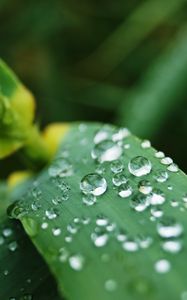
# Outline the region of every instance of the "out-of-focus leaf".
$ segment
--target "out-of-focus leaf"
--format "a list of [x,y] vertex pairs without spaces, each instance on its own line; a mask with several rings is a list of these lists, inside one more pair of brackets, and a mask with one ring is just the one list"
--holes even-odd
[[142,81],[139,86],[127,94],[125,103],[120,106],[118,123],[128,126],[130,129],[138,135],[149,138],[160,131],[159,130],[167,118],[174,110],[177,106],[181,105],[182,101],[187,90],[186,86],[187,82],[187,30],[186,25],[180,32],[169,47],[148,70],[142,79]]
[[[31,190],[26,193],[21,200],[8,209],[11,216],[19,219],[39,251],[48,263],[58,282],[59,288],[69,300],[111,300],[116,299],[120,300],[129,299],[148,300],[179,299],[186,290],[186,281],[187,271],[184,263],[187,257],[185,249],[187,244],[186,231],[186,202],[187,176],[173,164],[170,158],[163,158],[163,154],[150,147],[149,142],[142,142],[131,134],[125,129],[120,130],[114,127],[91,124],[78,124],[73,126],[65,138],[56,157],[50,166],[39,175],[35,183],[35,194]],[[84,194],[80,188],[82,181]],[[37,205],[37,210],[33,209],[32,205]]]

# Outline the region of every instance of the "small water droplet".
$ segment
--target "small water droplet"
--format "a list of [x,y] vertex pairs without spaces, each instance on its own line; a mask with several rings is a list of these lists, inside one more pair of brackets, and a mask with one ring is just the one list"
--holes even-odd
[[91,238],[93,242],[96,247],[102,247],[106,245],[108,241],[109,235],[108,237],[108,232],[107,234],[104,230],[100,230],[98,231],[97,229],[97,231],[91,234]]
[[176,253],[180,252],[182,248],[182,244],[181,241],[177,240],[167,240],[163,242],[162,246],[163,250],[165,250],[167,252],[172,253]]
[[130,131],[126,128],[121,128],[117,130],[112,136],[112,140],[115,142],[121,141],[130,135]]
[[45,211],[45,213],[46,217],[50,220],[57,218],[58,214],[58,211],[56,209],[52,208],[51,208]]
[[171,266],[170,262],[169,261],[165,259],[160,259],[162,260],[158,260],[155,264],[154,266],[156,271],[159,273],[166,273],[170,270]]
[[91,194],[95,196],[97,196],[101,195],[106,192],[107,187],[107,183],[105,179],[100,175],[96,173],[92,173],[83,177],[81,181],[80,186],[81,191],[85,194]]
[[158,158],[164,158],[165,156],[165,154],[161,151],[159,151],[155,153],[155,157]]
[[13,233],[12,229],[10,228],[7,228],[3,229],[2,233],[4,237],[10,237]]
[[169,172],[174,172],[174,173],[179,171],[179,167],[175,164],[173,163],[167,167],[167,170],[171,171]]
[[83,268],[85,261],[84,257],[80,254],[76,254],[69,257],[69,263],[71,268],[76,271],[81,271]]
[[122,149],[121,146],[117,145],[117,144],[110,140],[105,140],[98,144],[96,144],[91,153],[92,158],[97,160],[102,163],[108,161],[113,161],[119,159],[122,153]]
[[169,157],[165,157],[161,159],[161,163],[165,165],[169,165],[173,163],[173,160]]
[[18,247],[18,245],[16,241],[11,241],[13,242],[9,243],[8,247],[10,251],[14,252]]
[[59,249],[59,258],[60,262],[64,263],[65,262],[67,261],[69,254],[69,253],[66,248],[63,247]]
[[151,147],[151,144],[149,140],[144,140],[143,142],[142,140],[141,147],[144,149],[146,149]]
[[155,180],[160,183],[163,183],[167,181],[169,176],[168,177],[168,173],[165,171],[160,170],[158,171],[157,171],[154,175]]
[[116,290],[117,288],[117,282],[116,281],[112,279],[108,279],[105,283],[105,285],[104,285],[106,290],[109,292],[112,292]]
[[121,184],[118,189],[118,195],[122,198],[126,198],[130,196],[130,194],[131,196],[133,191],[132,188],[128,183],[123,183],[125,184]]
[[47,229],[48,227],[48,223],[47,222],[43,222],[41,225],[42,230],[43,229]]
[[102,214],[101,214],[97,216],[96,223],[98,226],[106,226],[108,223],[108,218]]
[[140,194],[136,194],[132,199],[131,202],[131,206],[135,211],[140,212],[144,211],[149,205],[148,197],[145,195],[138,193]]
[[85,205],[90,206],[94,205],[96,202],[96,197],[94,195],[90,194],[89,194],[87,195],[86,195],[82,197],[82,201]]
[[117,173],[119,174],[115,174],[112,179],[112,181],[115,186],[119,186],[124,183],[127,183],[127,179],[125,175],[122,173]]
[[160,236],[164,238],[171,238],[178,237],[182,234],[183,230],[183,228],[181,224],[176,222],[174,218],[170,217],[163,217],[157,225],[157,231]]
[[124,250],[128,251],[129,252],[134,252],[138,251],[139,247],[137,241],[133,238],[128,238],[122,245]]
[[163,215],[163,210],[159,207],[155,206],[151,208],[151,213],[153,217],[158,218],[162,217]]
[[71,176],[73,173],[73,168],[71,163],[65,158],[59,158],[54,161],[53,161],[51,166],[49,168],[48,172],[50,177],[64,177]]
[[149,196],[149,200],[151,205],[162,205],[165,201],[166,199],[164,194],[160,189],[154,188]]
[[143,180],[139,182],[138,187],[140,192],[146,195],[150,193],[152,191],[152,187],[151,183],[147,180]]
[[122,172],[124,168],[123,163],[119,160],[117,160],[111,163],[111,171],[114,173],[118,173]]
[[149,174],[151,172],[152,166],[151,162],[146,158],[142,156],[138,156],[131,159],[131,160],[128,165],[129,172],[133,175],[137,177],[140,177]]
[[52,228],[52,232],[54,236],[59,236],[61,233],[61,229],[58,227],[54,227],[56,228]]

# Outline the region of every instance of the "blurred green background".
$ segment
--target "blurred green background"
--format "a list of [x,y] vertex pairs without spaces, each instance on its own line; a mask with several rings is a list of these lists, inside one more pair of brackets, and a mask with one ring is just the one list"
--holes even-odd
[[81,0],[77,1],[67,0],[62,1],[40,0],[36,1],[6,0],[0,0],[0,55],[18,75],[34,94],[37,100],[37,119],[42,127],[50,122],[83,120],[109,122],[129,127],[134,133],[143,138],[149,138],[152,142],[153,146],[164,151],[167,155],[172,156],[183,170],[187,172],[187,145],[186,141],[187,131],[187,0],[117,0]]

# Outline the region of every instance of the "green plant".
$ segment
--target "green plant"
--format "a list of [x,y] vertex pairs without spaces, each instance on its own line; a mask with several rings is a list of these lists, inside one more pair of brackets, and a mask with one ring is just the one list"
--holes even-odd
[[152,148],[148,140],[140,140],[124,128],[98,123],[81,122],[65,124],[50,124],[42,133],[34,122],[34,99],[7,66],[1,60],[0,69],[1,94],[0,99],[1,114],[0,125],[0,155],[2,159],[11,154],[18,154],[28,171],[12,173],[0,186],[0,213],[1,217],[0,252],[0,262],[2,273],[0,277],[0,299],[19,299],[65,299],[69,300],[148,299],[154,300],[186,298],[186,268],[184,263],[186,259],[186,241],[187,177],[170,158]]

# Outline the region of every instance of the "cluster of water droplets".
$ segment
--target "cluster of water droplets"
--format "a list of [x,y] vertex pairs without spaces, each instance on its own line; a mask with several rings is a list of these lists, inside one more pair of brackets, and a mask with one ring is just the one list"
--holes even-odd
[[[105,253],[107,256],[107,245],[111,242],[115,240],[123,251],[129,253],[136,253],[139,251],[145,251],[154,245],[155,238],[159,238],[161,250],[163,254],[153,265],[153,269],[158,273],[166,273],[170,271],[172,267],[172,262],[164,257],[167,253],[176,254],[183,250],[182,237],[184,233],[183,227],[181,223],[172,217],[165,216],[165,205],[169,203],[172,208],[180,207],[178,199],[168,199],[168,192],[173,190],[173,186],[170,183],[171,176],[179,171],[177,165],[173,163],[172,159],[165,156],[163,152],[153,152],[150,142],[146,140],[139,142],[139,152],[133,148],[129,131],[125,128],[117,129],[111,126],[105,125],[96,132],[92,142],[83,138],[80,143],[83,148],[88,144],[92,144],[89,155],[82,158],[82,163],[85,165],[89,164],[91,159],[91,171],[81,175],[79,184],[80,203],[74,205],[83,205],[86,217],[77,215],[67,221],[67,226],[62,228],[56,225],[58,219],[63,217],[63,206],[69,201],[73,201],[71,194],[71,178],[78,172],[69,157],[68,151],[59,156],[49,168],[48,173],[50,178],[50,182],[58,188],[59,194],[51,197],[51,201],[45,211],[40,229],[44,231],[50,230],[53,237],[57,239],[62,235],[65,243],[58,248],[58,260],[62,263],[67,263],[72,270],[77,271],[81,271],[87,264],[87,259],[86,254],[81,251],[72,252],[70,245],[75,242],[75,244],[80,232],[85,231],[93,247],[101,250],[105,249]],[[146,232],[141,233],[141,221],[139,232],[135,233],[126,230],[114,220],[108,216],[110,209],[95,215],[94,206],[106,201],[110,207],[111,201],[115,202],[118,209],[124,210],[129,209],[130,215],[136,214],[138,219],[142,215],[142,223],[151,224],[155,230],[152,236]],[[41,197],[45,196],[36,183],[32,191],[32,199],[31,209],[35,212],[41,210]],[[114,292],[118,287],[118,282],[113,278],[107,278],[103,285],[107,292]],[[15,206],[13,214],[24,214],[20,207]],[[79,128],[80,134],[84,135],[87,129],[83,123]],[[182,200],[183,206],[187,208],[187,193],[182,196]],[[156,164],[157,168],[153,167],[156,159]],[[3,240],[0,236],[0,246]],[[112,200],[108,198],[114,196]],[[128,224],[125,219],[125,224]]]

